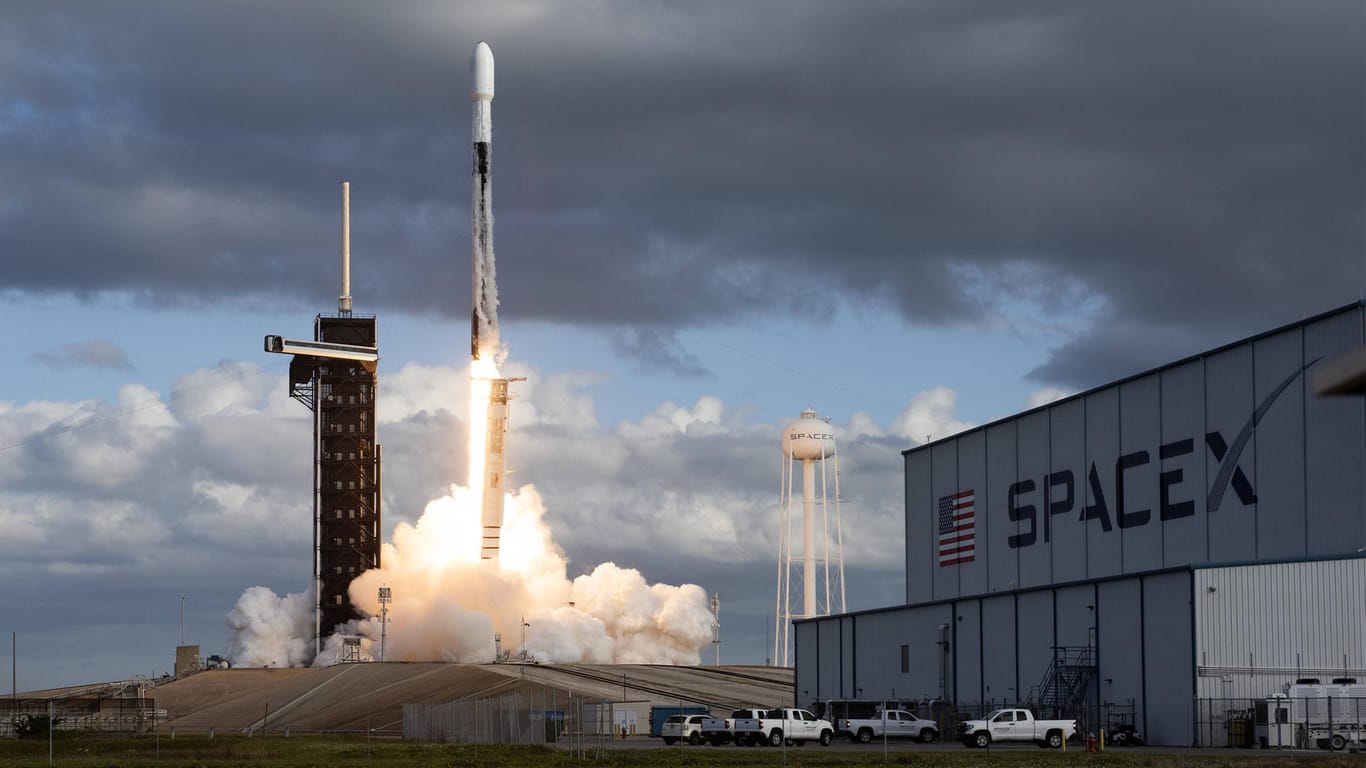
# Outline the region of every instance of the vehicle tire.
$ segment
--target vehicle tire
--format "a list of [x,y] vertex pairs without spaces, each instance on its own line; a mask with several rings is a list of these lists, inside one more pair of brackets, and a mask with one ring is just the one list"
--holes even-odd
[[1046,743],[1049,748],[1057,749],[1062,747],[1063,741],[1061,732],[1056,730],[1047,732],[1045,739]]
[[779,729],[775,729],[769,734],[767,742],[769,746],[777,747],[782,746],[784,742],[783,732]]
[[1342,751],[1347,745],[1347,741],[1345,737],[1339,734],[1334,734],[1329,741],[1329,748],[1334,751]]
[[937,733],[931,729],[922,729],[919,739],[922,743],[928,744],[933,742],[937,738]]
[[688,741],[690,745],[697,745],[701,744],[702,740],[701,736],[698,732],[694,732],[688,736]]
[[670,746],[676,743],[678,740],[677,738],[669,737],[664,737],[663,740],[665,744]]
[[974,746],[978,748],[986,748],[990,746],[991,741],[991,737],[989,733],[985,731],[980,731],[972,736]]
[[829,730],[822,730],[819,740],[820,747],[829,747],[833,739],[833,733]]
[[723,740],[718,736],[714,736],[710,738],[709,742],[712,746],[717,747],[722,746]]
[[857,734],[857,741],[861,743],[870,743],[873,738],[873,731],[869,728],[861,728]]

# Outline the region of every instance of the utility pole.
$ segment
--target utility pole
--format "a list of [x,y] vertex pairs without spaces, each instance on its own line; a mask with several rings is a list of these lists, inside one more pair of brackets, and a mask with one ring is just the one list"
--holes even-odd
[[181,593],[181,646],[186,645],[186,593]]

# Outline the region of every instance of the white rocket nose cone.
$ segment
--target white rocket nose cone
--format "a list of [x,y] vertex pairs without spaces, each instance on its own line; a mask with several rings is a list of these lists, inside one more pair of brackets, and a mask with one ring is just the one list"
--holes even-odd
[[471,57],[471,73],[472,77],[470,97],[472,101],[477,100],[487,100],[491,101],[494,97],[494,59],[490,48],[487,43],[480,41],[475,48]]

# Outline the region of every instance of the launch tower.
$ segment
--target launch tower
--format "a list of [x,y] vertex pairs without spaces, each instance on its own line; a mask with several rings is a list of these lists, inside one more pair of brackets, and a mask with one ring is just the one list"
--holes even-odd
[[348,586],[358,574],[380,565],[381,503],[381,450],[376,438],[375,408],[377,384],[377,325],[375,315],[354,315],[349,288],[349,183],[343,183],[342,293],[337,314],[320,314],[315,317],[313,342],[295,341],[267,335],[265,351],[294,355],[289,368],[289,395],[309,407],[314,416],[313,467],[314,511],[313,573],[315,597],[315,652],[320,652],[324,639],[339,624],[361,617],[349,600]]

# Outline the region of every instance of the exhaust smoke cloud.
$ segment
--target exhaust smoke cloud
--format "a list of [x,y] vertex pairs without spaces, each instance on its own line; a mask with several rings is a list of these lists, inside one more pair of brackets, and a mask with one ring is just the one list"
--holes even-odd
[[[544,521],[544,504],[532,485],[507,495],[502,551],[497,561],[480,560],[480,515],[477,501],[467,487],[452,485],[450,494],[429,503],[416,525],[400,523],[382,552],[383,567],[360,574],[349,588],[353,604],[373,616],[379,616],[378,589],[382,584],[393,588],[386,647],[387,660],[485,662],[495,660],[495,633],[501,633],[503,651],[518,656],[524,629],[526,654],[540,662],[698,664],[701,649],[712,640],[712,619],[704,590],[696,585],[649,584],[639,571],[604,563],[570,580],[566,562]],[[355,622],[341,627],[316,659],[310,659],[313,595],[302,593],[279,597],[263,586],[246,589],[228,618],[232,635],[225,655],[237,666],[320,666],[337,662],[342,634],[361,635],[364,654],[379,658],[379,628],[376,622]]]

